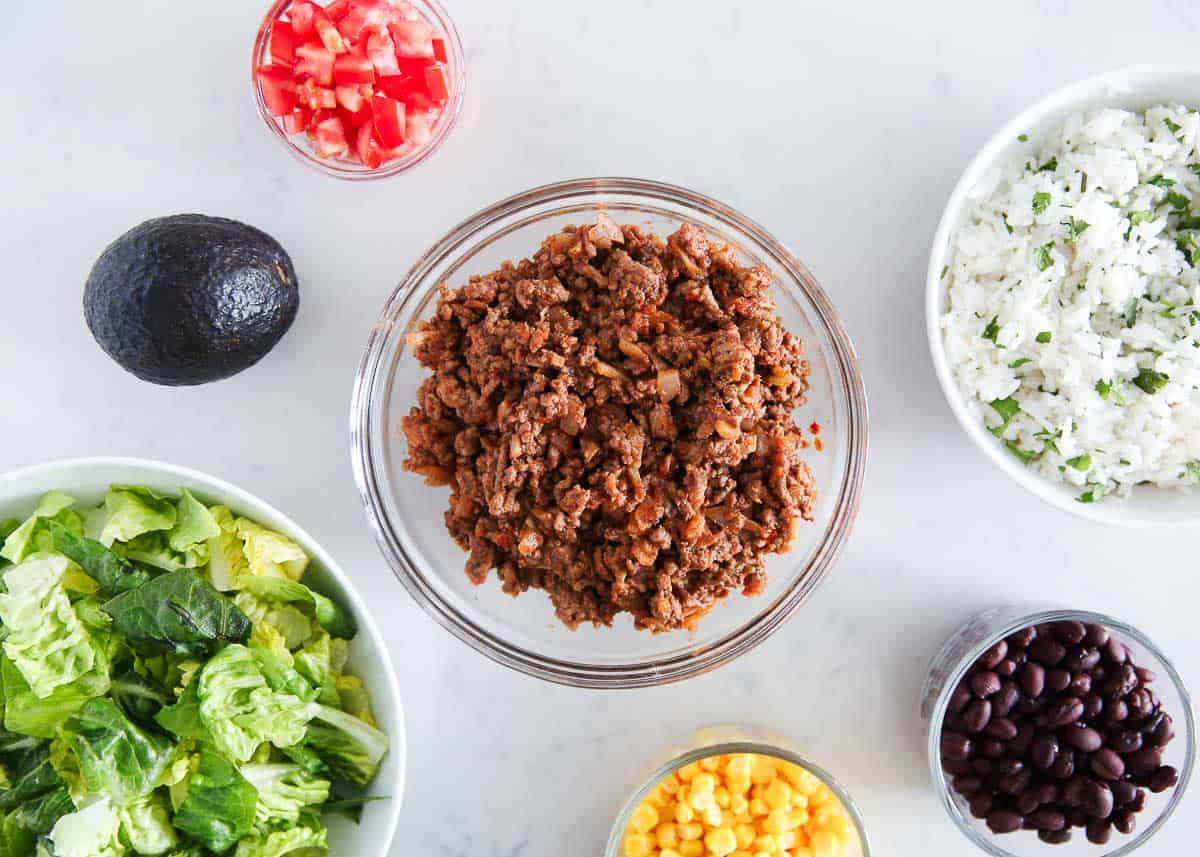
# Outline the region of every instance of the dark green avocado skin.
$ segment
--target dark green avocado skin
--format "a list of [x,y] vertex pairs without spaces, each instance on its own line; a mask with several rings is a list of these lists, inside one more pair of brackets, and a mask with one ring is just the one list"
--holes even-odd
[[275,346],[292,324],[299,306],[298,281],[290,258],[277,241],[260,230],[237,221],[196,214],[182,214],[146,221],[118,238],[102,252],[88,276],[83,299],[86,322],[100,347],[126,370],[146,381],[172,386],[195,385],[227,378],[255,364]]

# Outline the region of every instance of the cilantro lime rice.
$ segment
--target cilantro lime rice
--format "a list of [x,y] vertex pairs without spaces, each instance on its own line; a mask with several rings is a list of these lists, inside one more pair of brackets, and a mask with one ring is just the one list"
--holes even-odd
[[944,277],[949,301],[942,325],[947,359],[971,408],[1010,452],[1046,477],[1070,485],[1083,503],[1108,495],[1127,495],[1137,483],[1180,488],[1200,482],[1200,275],[1200,157],[1196,151],[1200,114],[1179,106],[1157,106],[1141,112],[1109,109],[1073,115],[1040,145],[1021,145],[1021,154],[987,174],[970,195],[967,218],[954,237]]
[[357,808],[387,749],[387,737],[374,726],[366,690],[345,668],[356,622],[339,605],[300,582],[310,560],[293,540],[219,506],[207,506],[186,490],[171,498],[141,486],[112,486],[100,507],[86,508],[59,491],[45,494],[25,521],[0,521],[0,684],[4,723],[0,733],[0,854],[69,857],[140,855],[268,857],[289,853],[324,853],[328,841],[321,812]]

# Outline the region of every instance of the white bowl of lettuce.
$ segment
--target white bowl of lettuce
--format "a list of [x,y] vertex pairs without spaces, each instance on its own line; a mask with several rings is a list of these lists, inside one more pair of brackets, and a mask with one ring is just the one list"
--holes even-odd
[[85,458],[52,463],[0,476],[0,690],[4,724],[0,732],[0,854],[10,857],[123,857],[127,855],[282,857],[384,855],[395,831],[404,783],[405,741],[400,698],[388,652],[365,604],[334,560],[301,529],[271,505],[227,483],[186,468],[138,459]]

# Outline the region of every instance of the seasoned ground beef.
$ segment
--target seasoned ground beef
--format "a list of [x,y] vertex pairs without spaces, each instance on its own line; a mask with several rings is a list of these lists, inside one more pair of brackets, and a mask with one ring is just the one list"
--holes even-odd
[[809,372],[800,341],[782,328],[768,292],[773,277],[765,267],[741,267],[734,248],[710,242],[702,229],[686,224],[665,240],[631,225],[619,226],[602,213],[594,225],[568,228],[545,239],[533,257],[471,279],[456,290],[443,283],[435,314],[409,339],[421,364],[431,370],[403,427],[410,448],[406,468],[452,490],[445,523],[456,542],[469,552],[465,573],[478,585],[495,569],[506,592],[515,595],[533,587],[547,591],[562,622],[573,628],[584,622],[608,626],[618,612],[631,612],[637,627],[658,631],[689,627],[729,592],[757,595],[765,584],[764,555],[787,551],[801,520],[811,520],[815,497],[814,477],[800,456],[801,436],[791,414],[804,402]]

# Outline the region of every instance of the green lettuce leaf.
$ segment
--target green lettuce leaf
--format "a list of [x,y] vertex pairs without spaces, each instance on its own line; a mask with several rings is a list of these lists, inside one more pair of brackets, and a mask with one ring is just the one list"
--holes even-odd
[[132,566],[128,561],[107,548],[100,542],[77,535],[53,519],[47,525],[52,535],[54,548],[80,566],[99,586],[101,591],[110,596],[139,587],[150,580],[149,574]]
[[53,789],[23,803],[7,816],[6,820],[35,837],[48,835],[57,821],[64,815],[74,812],[76,807],[66,787],[61,785]]
[[59,687],[73,682],[93,669],[97,660],[97,651],[83,624],[77,616],[61,583],[68,566],[68,560],[60,555],[29,559],[7,570],[3,578],[7,593],[0,593],[0,618],[7,632],[3,645],[4,653],[16,665],[35,694],[44,699]]
[[184,553],[194,546],[218,537],[220,528],[210,511],[184,487],[176,506],[176,523],[168,536],[168,543],[173,550]]
[[301,675],[314,687],[318,689],[318,701],[331,707],[342,708],[342,702],[336,684],[340,673],[335,666],[330,636],[326,633],[321,633],[306,647],[295,653],[293,657],[296,671]]
[[234,597],[234,603],[250,620],[255,627],[268,626],[282,636],[288,649],[297,649],[304,645],[312,638],[314,630],[312,621],[299,609],[289,604],[279,604],[264,600],[247,591],[241,591]]
[[49,836],[55,857],[122,857],[126,850],[119,840],[120,818],[108,799],[98,799],[81,809],[63,816],[56,822]]
[[293,666],[294,662],[290,652],[285,649],[281,651],[259,646],[252,641],[249,647],[257,662],[259,669],[271,690],[277,693],[293,695],[303,702],[311,702],[317,698],[317,690]]
[[183,796],[177,807],[173,821],[176,828],[214,852],[224,852],[253,830],[257,797],[256,789],[240,774],[237,768],[220,755],[203,749],[198,756],[196,767],[181,789]]
[[113,485],[105,496],[106,521],[99,540],[106,545],[111,545],[115,542],[128,542],[145,533],[170,530],[175,526],[177,514],[174,505],[165,497],[146,487]]
[[62,781],[52,763],[47,742],[31,737],[0,730],[0,758],[3,762],[9,781],[7,788],[0,790],[0,811],[9,811],[62,786]]
[[301,810],[306,807],[322,804],[329,799],[331,783],[306,771],[299,764],[251,764],[240,767],[241,775],[256,789],[258,796],[255,812],[256,823],[261,827],[291,825],[299,823]]
[[246,642],[250,632],[250,620],[231,602],[195,573],[188,571],[177,571],[160,576],[139,588],[119,595],[107,602],[102,609],[113,618],[113,628],[128,639],[143,646],[174,652],[183,655],[201,655],[211,651],[218,642]]
[[249,575],[242,579],[242,588],[261,599],[271,602],[301,604],[311,609],[320,626],[333,637],[351,639],[357,634],[357,625],[351,614],[341,608],[329,598],[313,591],[302,583],[284,578]]
[[310,821],[310,826],[295,827],[285,830],[272,831],[264,836],[257,836],[245,839],[238,843],[233,857],[277,857],[299,851],[307,853],[312,850],[322,852],[328,848],[327,831],[317,821]]
[[337,678],[336,685],[342,704],[339,708],[372,726],[377,725],[370,710],[369,695],[361,679],[356,676],[342,675]]
[[388,737],[379,730],[351,714],[326,706],[315,704],[309,707],[313,716],[303,742],[330,766],[334,773],[359,786],[366,786],[375,775],[388,748]]
[[164,571],[178,571],[188,569],[198,569],[209,562],[207,543],[195,544],[182,553],[170,547],[167,534],[163,532],[150,532],[138,536],[122,546],[114,546],[114,550],[119,548],[127,559]]
[[30,554],[38,550],[44,550],[46,546],[38,544],[38,537],[47,520],[56,520],[76,532],[80,532],[83,526],[81,517],[69,508],[75,503],[75,499],[58,491],[52,491],[43,495],[33,513],[6,537],[0,556],[14,563],[20,563]]
[[141,729],[127,718],[111,699],[93,699],[63,727],[63,738],[75,753],[83,779],[91,793],[103,794],[121,805],[144,796],[154,789],[173,759],[174,744],[170,739]]
[[118,811],[123,838],[135,853],[152,857],[164,854],[178,845],[179,839],[172,824],[167,807],[161,795],[151,794],[120,807]]
[[248,565],[243,548],[243,543],[237,532],[236,519],[226,506],[214,506],[209,509],[211,516],[219,528],[217,536],[207,541],[210,556],[209,571],[211,582],[219,591],[226,592],[239,588],[240,578],[248,572]]
[[200,703],[197,691],[198,685],[195,681],[185,687],[177,702],[161,709],[155,716],[155,722],[162,728],[182,739],[192,739],[212,742],[212,737],[200,717]]
[[229,757],[240,762],[248,761],[261,744],[268,741],[278,747],[290,746],[302,740],[309,717],[306,704],[296,696],[276,692],[271,689],[252,650],[240,645],[230,645],[211,659],[201,671],[197,680],[201,720],[213,737],[216,747]]
[[132,662],[127,662],[114,670],[110,691],[111,696],[127,717],[136,722],[147,724],[153,722],[156,715],[165,706],[171,704],[174,700],[170,692],[153,678],[139,674]]
[[251,574],[297,580],[303,575],[308,563],[308,557],[298,545],[288,537],[264,527],[245,518],[238,518],[236,522],[237,532],[243,542],[243,548]]
[[4,690],[4,727],[10,731],[41,738],[52,738],[56,736],[58,728],[92,698],[103,696],[109,689],[108,662],[97,663],[97,668],[68,684],[57,687],[48,697],[40,698],[34,693],[17,667],[9,658],[3,656],[0,660],[0,682]]

